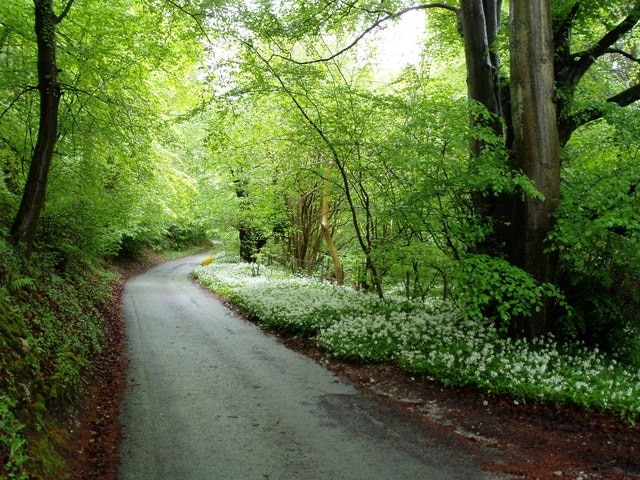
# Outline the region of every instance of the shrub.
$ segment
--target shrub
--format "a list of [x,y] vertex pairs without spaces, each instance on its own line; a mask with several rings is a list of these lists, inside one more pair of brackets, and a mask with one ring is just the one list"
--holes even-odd
[[487,318],[498,325],[502,329],[506,330],[512,319],[519,317],[530,317],[534,311],[539,310],[545,297],[555,298],[564,305],[564,298],[554,286],[548,283],[540,284],[532,277],[524,271],[505,260],[485,255],[471,255],[458,262],[454,292],[454,297],[461,308],[463,315],[469,318]]

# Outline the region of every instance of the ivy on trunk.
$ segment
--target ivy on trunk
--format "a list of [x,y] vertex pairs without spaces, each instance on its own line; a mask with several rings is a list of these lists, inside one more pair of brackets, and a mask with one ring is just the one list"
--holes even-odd
[[49,172],[58,136],[58,117],[60,100],[62,91],[58,78],[58,67],[56,59],[56,27],[68,13],[74,0],[69,0],[61,14],[56,16],[53,7],[53,0],[34,0],[34,20],[37,49],[38,88],[40,100],[39,125],[36,143],[34,147],[27,179],[19,209],[11,229],[11,237],[16,245],[25,244],[27,256],[31,251],[39,219],[44,205]]

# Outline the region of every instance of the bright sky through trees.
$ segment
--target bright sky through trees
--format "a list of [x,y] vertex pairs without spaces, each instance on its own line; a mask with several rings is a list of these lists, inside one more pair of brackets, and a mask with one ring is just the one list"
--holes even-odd
[[369,40],[369,43],[377,45],[376,59],[382,68],[381,75],[396,76],[403,68],[411,64],[416,65],[419,61],[423,43],[426,33],[426,19],[423,11],[412,11],[403,15],[396,23],[388,23],[380,30],[373,34]]

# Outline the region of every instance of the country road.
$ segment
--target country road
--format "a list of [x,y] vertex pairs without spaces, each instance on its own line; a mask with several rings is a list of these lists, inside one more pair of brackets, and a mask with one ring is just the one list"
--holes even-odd
[[235,315],[190,279],[189,275],[204,256],[193,256],[163,264],[129,281],[126,285],[124,306],[128,338],[126,354],[129,362],[122,417],[124,439],[120,448],[119,480],[311,480],[492,479],[497,477],[482,470],[465,450],[441,434],[433,436],[406,413],[379,402],[308,358],[286,348],[273,337]]

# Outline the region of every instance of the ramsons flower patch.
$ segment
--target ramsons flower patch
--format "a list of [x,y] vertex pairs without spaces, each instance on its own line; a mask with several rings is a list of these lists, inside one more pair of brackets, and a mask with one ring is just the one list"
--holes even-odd
[[614,411],[633,422],[640,413],[640,373],[622,365],[598,351],[579,345],[560,345],[552,336],[529,341],[506,338],[484,320],[465,318],[450,304],[432,299],[420,304],[396,299],[381,300],[374,296],[329,283],[291,275],[281,270],[261,266],[257,275],[255,267],[245,264],[214,263],[210,265],[198,267],[194,274],[201,282],[216,292],[227,296],[236,304],[256,317],[266,327],[312,336],[331,355],[363,361],[384,361],[397,363],[409,371],[449,385],[473,386],[489,393],[512,396],[519,401],[552,401],[558,403],[570,403]]

